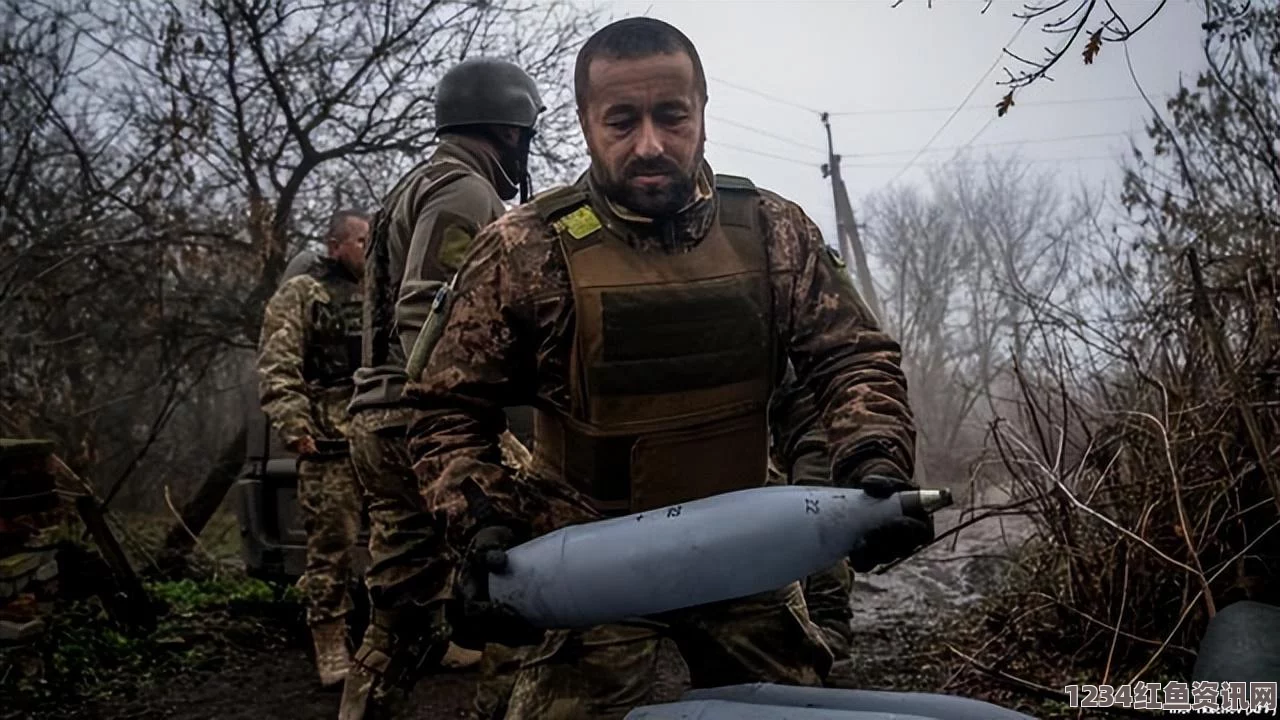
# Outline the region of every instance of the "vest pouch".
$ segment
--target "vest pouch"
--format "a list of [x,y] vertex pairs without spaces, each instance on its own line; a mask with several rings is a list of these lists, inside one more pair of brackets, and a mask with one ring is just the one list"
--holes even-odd
[[768,433],[765,412],[758,412],[706,425],[641,435],[631,449],[631,512],[641,512],[738,490],[760,487],[766,484],[768,461]]

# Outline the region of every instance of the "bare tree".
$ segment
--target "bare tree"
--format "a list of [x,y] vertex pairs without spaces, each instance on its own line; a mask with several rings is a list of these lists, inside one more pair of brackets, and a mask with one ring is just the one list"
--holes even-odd
[[[380,1],[222,0],[195,5],[168,0],[114,0],[96,11],[118,31],[100,40],[119,70],[116,91],[137,118],[142,140],[160,141],[186,172],[172,179],[196,220],[217,228],[226,218],[206,215],[204,204],[232,210],[244,232],[231,245],[241,252],[239,269],[254,284],[243,307],[245,329],[256,333],[259,305],[270,294],[289,254],[305,241],[300,230],[317,228],[336,205],[371,204],[406,164],[419,160],[434,136],[433,103],[435,80],[454,62],[479,53],[514,59],[555,92],[571,50],[588,17],[561,3],[522,6],[511,2]],[[563,152],[562,120],[553,113],[550,132],[543,132],[541,147]]]
[[[1052,80],[1051,71],[1077,49],[1084,64],[1092,64],[1105,45],[1125,43],[1143,30],[1166,9],[1168,0],[1143,3],[1131,12],[1121,12],[1111,0],[1027,0],[1012,15],[1024,22],[1023,27],[1034,26],[1041,34],[1053,38],[1050,45],[1043,46],[1038,58],[1024,57],[1005,49],[1001,52],[1012,60],[1014,69],[1004,68],[1006,78],[1000,84],[1010,89],[996,106],[998,116],[1002,116],[1015,106],[1015,93],[1041,80]],[[1231,7],[1230,12],[1237,16],[1246,11],[1250,2],[1246,0]],[[987,0],[979,10],[983,15],[992,8],[995,0]],[[895,0],[893,7],[899,7],[905,0]],[[1206,17],[1206,27],[1216,20]],[[1221,7],[1227,5],[1219,0],[1212,0]],[[931,9],[933,0],[927,0]]]
[[1280,486],[1275,465],[1280,458],[1280,337],[1280,170],[1274,136],[1280,114],[1280,8],[1209,2],[1203,49],[1209,68],[1168,102],[1166,118],[1154,113],[1148,131],[1156,150],[1134,155],[1122,195],[1130,222],[1094,236],[1109,262],[1094,268],[1094,308],[1076,298],[1036,302],[1035,327],[1019,377],[1025,398],[1034,397],[1033,373],[1056,382],[1055,397],[1022,403],[1020,416],[1000,420],[993,437],[1021,496],[1031,503],[1039,536],[1025,547],[1021,576],[1001,601],[998,613],[1018,619],[1001,629],[1003,663],[1020,651],[1034,652],[1034,664],[1045,667],[1045,649],[1055,647],[1099,674],[1099,682],[1130,682],[1156,672],[1185,676],[1206,622],[1221,608],[1241,599],[1274,599],[1280,585]]
[[[987,413],[982,405],[1008,376],[1009,364],[1022,342],[1028,310],[1022,299],[1026,293],[1058,295],[1062,288],[1072,237],[1066,230],[1075,220],[1050,175],[1037,175],[1015,158],[1000,160],[988,157],[984,160],[962,158],[935,175],[927,195],[911,187],[890,189],[872,199],[867,208],[869,252],[884,270],[887,323],[902,342],[908,378],[920,416],[921,450],[925,474],[954,474],[955,463],[971,459],[979,450]],[[933,482],[960,479],[936,476]]]
[[[451,64],[476,54],[514,59],[538,79],[550,110],[539,130],[535,169],[543,182],[565,178],[580,157],[566,79],[576,43],[595,17],[567,3],[465,2],[434,0],[365,3],[342,0],[218,0],[202,3],[155,0],[111,0],[90,4],[69,0],[4,1],[5,18],[0,28],[0,174],[0,367],[6,379],[0,390],[5,433],[53,435],[73,461],[109,497],[133,474],[181,481],[219,456],[233,456],[243,413],[229,411],[251,398],[246,354],[256,343],[261,308],[290,253],[313,239],[335,206],[373,207],[399,172],[422,159],[433,141],[434,82]],[[149,483],[132,483],[133,501],[159,497]]]
[[[206,370],[198,343],[178,321],[191,299],[172,292],[165,278],[148,272],[178,239],[171,224],[143,220],[156,198],[148,180],[158,169],[156,154],[123,154],[113,143],[123,126],[104,114],[85,90],[85,80],[96,58],[83,48],[89,29],[70,23],[62,12],[7,1],[0,62],[3,194],[0,198],[0,345],[0,366],[6,379],[0,397],[9,432],[54,434],[79,468],[98,462],[104,474],[130,472],[156,439],[150,429],[161,425],[190,384]],[[116,449],[105,456],[98,454],[104,441]]]

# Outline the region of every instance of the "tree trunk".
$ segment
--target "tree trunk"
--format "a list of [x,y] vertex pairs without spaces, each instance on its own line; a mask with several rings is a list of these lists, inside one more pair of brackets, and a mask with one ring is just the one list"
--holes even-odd
[[181,522],[175,524],[166,535],[164,550],[166,556],[179,557],[189,552],[194,545],[195,541],[213,515],[236,480],[242,467],[246,450],[248,427],[242,425],[232,440],[227,443],[219,454],[218,459],[195,492],[181,510]]

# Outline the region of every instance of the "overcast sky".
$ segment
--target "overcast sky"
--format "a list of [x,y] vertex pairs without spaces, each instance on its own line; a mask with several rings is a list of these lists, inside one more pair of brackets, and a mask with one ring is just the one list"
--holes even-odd
[[[997,84],[1018,64],[1007,56],[996,63],[1004,46],[1023,57],[1041,57],[1044,47],[1063,42],[1063,37],[1042,33],[1043,20],[1020,27],[1021,0],[995,0],[983,15],[984,0],[934,0],[931,10],[925,0],[906,0],[895,10],[890,0],[580,0],[616,17],[647,15],[667,20],[687,34],[699,49],[709,80],[707,158],[716,171],[743,175],[800,203],[833,242],[835,223],[830,186],[820,173],[827,141],[817,112],[830,111],[836,151],[844,156],[844,174],[856,213],[864,196],[894,182],[922,182],[932,168],[969,142],[981,152],[1018,153],[1069,182],[1083,176],[1092,186],[1118,180],[1118,162],[1134,133],[1141,135],[1147,112],[1128,69],[1122,45],[1107,44],[1091,67],[1082,63],[1083,39],[1055,69],[1053,82],[1041,81],[1016,95],[1018,104],[1008,116],[991,121],[995,105],[1008,89]],[[1203,9],[1193,0],[1170,0],[1162,13],[1128,44],[1134,71],[1147,94],[1160,97],[1176,90],[1180,77],[1192,78],[1204,64],[1199,49]],[[1111,2],[1133,25],[1157,6],[1155,0]],[[971,99],[910,167],[906,167],[975,87]]]

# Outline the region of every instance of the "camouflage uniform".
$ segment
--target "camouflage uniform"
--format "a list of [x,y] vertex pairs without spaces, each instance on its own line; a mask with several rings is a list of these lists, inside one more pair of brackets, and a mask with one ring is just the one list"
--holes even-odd
[[[353,461],[366,494],[371,527],[370,544],[371,563],[365,578],[374,612],[373,628],[356,654],[356,662],[392,681],[367,688],[375,703],[393,703],[399,689],[409,688],[430,662],[430,628],[421,613],[434,602],[444,599],[439,587],[423,581],[423,572],[444,552],[442,527],[423,499],[408,456],[405,435],[412,411],[398,404],[405,380],[405,364],[429,315],[435,294],[457,269],[477,232],[507,210],[497,190],[513,190],[491,149],[468,136],[445,133],[434,155],[404,177],[386,198],[367,251],[366,269],[371,281],[366,308],[365,356],[351,403]],[[486,650],[486,680],[481,689],[481,714],[492,714],[505,697],[513,678],[493,674],[512,651],[494,645]],[[509,432],[504,432],[501,445],[505,464],[515,468],[529,453]],[[386,337],[378,338],[377,327],[387,328]]]
[[[828,486],[832,484],[825,432],[815,404],[813,393],[795,380],[794,368],[788,365],[786,374],[771,400],[770,412],[771,446],[771,483],[816,486]],[[809,576],[804,583],[804,597],[811,619],[820,629],[838,664],[848,659],[852,638],[851,621],[852,617],[851,598],[853,572],[847,560],[843,560],[830,568]]]
[[[672,221],[657,227],[618,208],[592,189],[589,173],[573,187],[547,193],[502,217],[477,237],[468,261],[456,279],[447,323],[419,381],[406,386],[405,398],[420,408],[408,437],[427,499],[444,515],[451,545],[464,548],[481,528],[503,524],[527,538],[629,509],[664,506],[672,497],[702,496],[766,481],[766,403],[771,379],[757,373],[768,364],[774,385],[781,375],[775,354],[791,359],[799,382],[814,389],[829,442],[834,477],[850,483],[880,467],[909,478],[913,468],[914,434],[897,343],[881,331],[802,209],[741,179],[717,178],[704,166],[697,200]],[[794,584],[775,593],[671,614],[644,624],[611,625],[584,631],[550,632],[520,670],[507,718],[619,718],[644,695],[653,678],[654,631],[669,633],[680,647],[696,686],[760,681],[818,685],[833,661]],[[752,414],[734,417],[734,446],[716,446],[720,436],[695,432],[664,456],[635,442],[593,465],[570,463],[568,454],[607,446],[585,417],[644,412],[658,392],[690,404],[705,396],[740,398],[748,391],[756,401],[740,403]],[[697,291],[685,280],[661,291],[632,292],[629,285],[611,307],[606,277],[585,285],[573,269],[577,252],[610,254],[619,260],[595,265],[595,271],[640,272],[632,268],[700,263]],[[500,408],[529,403],[538,408],[532,471],[515,474],[494,461]],[[706,304],[695,302],[717,292],[710,258],[741,265],[743,284]],[[450,560],[442,557],[423,573],[439,588],[451,582]],[[691,373],[695,364],[700,372],[729,376],[706,392]],[[626,401],[584,392],[591,385],[632,392]],[[611,473],[604,461],[625,462],[628,446],[634,461]],[[680,478],[699,478],[698,488],[679,486]],[[662,368],[672,374],[667,382],[648,372]],[[624,487],[606,487],[621,476]]]
[[338,261],[319,258],[309,271],[285,281],[266,305],[259,347],[260,401],[287,448],[306,436],[315,440],[319,454],[298,459],[298,497],[307,536],[307,562],[299,584],[308,599],[308,623],[314,626],[343,618],[353,606],[348,590],[351,577],[352,550],[359,534],[361,505],[347,447],[348,422],[346,408],[351,393],[351,374],[357,357],[360,298],[360,282]]

